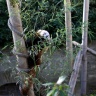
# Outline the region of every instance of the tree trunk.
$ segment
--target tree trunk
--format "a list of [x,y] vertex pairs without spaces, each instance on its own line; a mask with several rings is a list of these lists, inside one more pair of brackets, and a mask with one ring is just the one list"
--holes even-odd
[[65,22],[66,36],[66,51],[67,55],[66,53],[67,58],[67,62],[71,69],[72,69],[73,58],[73,54],[72,41],[72,30],[71,17],[71,4],[70,0],[64,0],[65,12]]
[[[18,66],[18,68],[24,70],[22,69],[26,70],[28,68],[27,63],[27,59],[28,58],[24,57],[25,56],[23,55],[27,56],[27,52],[23,36],[22,37],[23,32],[22,34],[23,31],[22,24],[20,16],[20,11],[18,7],[17,1],[15,0],[6,0],[9,14],[10,19],[9,17],[9,19],[11,26],[12,28],[13,26],[12,30],[13,28],[12,32],[14,44],[14,49],[13,49],[17,58]],[[22,91],[23,92],[29,96],[35,96],[34,93],[33,87],[33,83],[31,79],[31,82],[29,77],[28,80],[28,84],[31,86],[28,86],[23,82],[22,81],[25,81],[24,78],[22,78],[22,75],[18,74],[21,76],[19,77],[23,79],[21,82],[22,82],[22,87],[20,87]],[[16,31],[13,31],[14,29],[18,31],[16,34]],[[21,52],[21,55],[22,55],[24,56],[21,56],[20,55]],[[24,94],[21,95],[25,96]],[[30,75],[32,75],[31,73]],[[26,90],[27,89],[29,90]]]
[[[20,10],[18,9],[18,5],[16,4],[11,3],[15,1],[16,0],[6,0],[9,14],[10,19],[10,23],[11,23],[13,27],[21,33],[23,32],[22,24],[20,16]],[[13,38],[14,44],[14,49],[13,50],[19,53],[22,53],[27,54],[27,51],[25,45],[24,39],[14,32],[12,31]],[[27,66],[27,59],[25,57],[21,57],[17,55],[16,55],[18,63],[18,66],[22,68],[25,68],[26,70]]]

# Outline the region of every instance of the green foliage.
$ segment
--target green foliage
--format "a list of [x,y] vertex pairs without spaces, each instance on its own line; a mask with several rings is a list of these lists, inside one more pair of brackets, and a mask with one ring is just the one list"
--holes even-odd
[[[81,38],[82,33],[81,26],[82,26],[81,21],[82,23],[83,9],[83,0],[72,0],[72,15],[73,29],[73,39],[78,40],[76,41],[81,41],[81,40],[82,36]],[[96,18],[96,11],[95,13],[96,9],[95,7],[96,5],[96,0],[91,0],[90,3],[89,18],[89,23],[88,32],[89,30],[88,34],[89,40],[95,40],[96,38],[95,39],[96,33],[95,34],[96,29],[96,21],[95,23],[96,19],[95,16]],[[75,34],[74,32],[75,30]]]
[[[63,45],[64,47],[65,41],[65,34],[64,13],[64,9],[63,0],[25,0],[27,1],[22,0],[21,13],[21,17],[23,22],[23,26],[26,30],[25,35],[26,38],[32,38],[33,35],[34,37],[34,32],[39,29],[44,29],[49,31],[52,35],[52,37],[56,37],[54,38],[53,39],[53,45],[51,50],[51,54],[57,47],[58,49],[58,46]],[[83,6],[82,0],[72,0],[72,9],[71,7],[72,15],[72,23],[73,39],[77,41],[81,41],[81,32],[82,32],[81,28],[82,24],[81,25],[82,20]],[[1,43],[5,41],[9,41],[11,38],[11,32],[10,32],[8,27],[7,26],[7,22],[8,16],[7,7],[5,1],[6,0],[1,0],[3,1],[0,1],[0,36],[0,43]],[[49,88],[47,96],[57,96],[55,95],[59,94],[59,96],[67,96],[67,93],[68,85],[64,83],[65,84],[59,84],[59,85],[55,83],[48,83],[44,85],[49,87]],[[96,29],[96,9],[95,7],[96,3],[94,0],[91,4],[89,18],[89,38],[94,39],[95,36],[94,36]],[[38,80],[34,79],[35,82],[39,82]],[[2,57],[2,54],[0,54],[0,57]],[[38,87],[39,85],[41,83],[38,83]],[[51,85],[51,90],[50,88]],[[37,47],[39,47],[38,45]]]
[[96,96],[96,94],[92,94],[89,96]]
[[[39,29],[43,29],[47,30],[51,33],[53,37],[56,37],[56,32],[57,34],[58,30],[65,30],[64,27],[65,26],[64,21],[64,11],[63,0],[22,0],[21,13],[21,15],[23,23],[23,27],[26,28],[27,28],[26,33],[32,33],[33,30],[34,32]],[[72,9],[71,7],[72,15],[73,35],[73,39],[77,41],[81,41],[81,31],[82,33],[81,26],[83,10],[83,0],[71,0],[72,4]],[[5,0],[0,0],[0,43],[8,42],[8,41],[12,40],[11,32],[8,27],[7,24],[8,17],[7,6]],[[94,38],[95,40],[96,32],[95,34],[96,28],[96,17],[95,19],[96,12],[95,12],[96,10],[95,5],[96,7],[96,2],[95,0],[91,0],[90,2],[90,6],[89,23],[89,39],[93,40]],[[21,0],[17,0],[20,2]],[[62,40],[65,41],[65,39]]]
[[96,4],[96,0],[94,4],[92,3],[89,5],[91,6],[90,9],[89,13],[90,11],[89,18],[89,23],[90,21],[89,26],[89,32],[90,30],[92,34],[93,33],[94,36],[90,36],[93,37],[90,39],[96,39],[95,36],[96,38],[96,12],[95,14],[96,10],[96,6],[95,8]]
[[11,5],[15,6],[14,5],[16,4],[17,0],[10,0]]
[[[47,30],[51,33],[53,37],[56,37],[58,32],[59,31],[63,31],[61,32],[65,34],[65,29],[63,28],[65,28],[64,19],[65,19],[64,14],[64,10],[63,1],[55,0],[27,0],[25,1],[27,2],[23,1],[22,6],[22,12],[21,10],[22,17],[24,28],[28,28],[27,32],[33,32],[30,30],[34,30],[34,32],[39,29],[43,29]],[[82,24],[81,21],[82,23],[83,5],[83,0],[72,0],[72,9],[71,7],[72,15],[72,24],[73,40],[75,40],[79,42],[81,42],[82,34],[82,27],[81,29]],[[96,24],[91,24],[92,20],[96,21],[94,17],[95,17],[95,8],[93,11],[89,10],[91,11],[89,15],[89,30],[88,35],[90,40],[96,39],[95,38],[95,32],[96,28],[95,26]],[[65,40],[65,35],[63,37],[63,44]],[[94,0],[93,1],[93,2],[91,1],[92,5],[93,3],[95,4]],[[59,39],[60,43],[62,40],[60,41]],[[90,19],[91,18],[93,19]]]
[[[67,96],[68,93],[67,92],[69,87],[68,86],[66,83],[62,84],[65,80],[66,78],[66,76],[63,76],[59,77],[58,81],[55,83],[46,83],[42,85],[49,87],[48,88],[48,90],[46,91],[48,91],[46,96]],[[50,89],[51,87],[51,91]]]
[[11,40],[12,39],[11,32],[8,27],[7,25],[8,15],[7,9],[6,0],[0,0],[0,45],[2,45]]
[[22,5],[22,9],[21,13],[24,27],[28,27],[28,30],[26,31],[34,30],[43,29],[47,30],[52,34],[55,36],[58,29],[59,30],[64,29],[64,15],[63,6],[63,2],[58,0],[48,0],[50,1],[46,0],[33,0],[29,1],[29,0],[27,2],[23,2]]
[[89,90],[90,93],[89,96],[96,96],[96,90],[95,87],[92,91],[91,89],[91,93]]

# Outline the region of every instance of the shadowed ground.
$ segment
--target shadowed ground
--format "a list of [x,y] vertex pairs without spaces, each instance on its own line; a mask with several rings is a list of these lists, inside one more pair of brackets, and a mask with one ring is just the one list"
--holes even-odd
[[[52,56],[49,53],[51,52],[46,53],[43,57],[43,61],[44,61],[40,68],[41,70],[39,74],[39,79],[43,82],[47,81],[48,82],[53,82],[57,81],[58,77],[62,74],[60,73],[64,74],[66,73],[66,69],[68,72],[68,68],[67,70],[66,68],[66,64],[67,66],[65,59],[65,55],[64,50],[65,52],[64,48],[61,48],[55,51],[54,52]],[[6,51],[4,52],[9,56],[7,57],[3,57],[1,61],[0,59],[0,86],[5,84],[8,83],[16,83],[16,80],[14,79],[15,75],[12,75],[12,68],[15,68],[16,64],[16,60],[15,56],[12,55],[12,52],[11,54],[9,49]],[[92,55],[89,52],[88,54],[88,83],[87,81],[88,85],[88,92],[86,93],[96,93],[95,89],[96,91],[96,57]],[[78,80],[77,87],[76,85],[75,95],[78,96],[79,96],[80,90],[80,76],[79,74]],[[94,49],[96,52],[96,42],[94,41],[91,43],[90,43],[88,47]],[[11,85],[9,86],[13,88],[15,86],[11,86]],[[7,88],[4,88],[4,93],[6,91],[5,89]],[[1,92],[0,93],[1,95],[0,96],[2,96],[2,94],[1,94],[3,91]],[[8,96],[8,95],[6,95],[4,96]],[[16,85],[15,87],[17,88]],[[16,96],[20,96],[18,95],[17,95]],[[8,92],[10,93],[10,91]],[[10,96],[12,95],[9,95]],[[14,96],[16,95],[13,95]]]

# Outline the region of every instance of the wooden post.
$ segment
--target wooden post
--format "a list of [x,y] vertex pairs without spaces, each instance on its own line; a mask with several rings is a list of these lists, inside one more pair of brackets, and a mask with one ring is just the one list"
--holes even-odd
[[[87,46],[87,51],[93,55],[96,56],[96,51],[88,47]],[[75,41],[72,41],[72,43],[76,46],[81,47],[83,46],[79,43]]]
[[70,11],[71,7],[71,3],[70,0],[64,0],[65,12],[65,21],[66,35],[66,50],[67,56],[66,54],[67,58],[67,62],[71,69],[72,69],[73,58],[73,54],[72,41],[72,30],[71,17],[71,9]]
[[[23,33],[22,34],[23,31],[22,24],[20,16],[20,10],[19,10],[17,2],[19,0],[6,0],[9,14],[10,19],[9,17],[9,21],[11,25],[9,26],[13,27],[12,30],[13,28],[12,32],[14,44],[14,50],[16,54],[18,53],[19,55],[16,55],[18,63],[18,68],[23,69],[21,70],[25,69],[26,70],[28,68],[27,63],[27,58],[24,57],[24,55],[27,56],[27,50],[26,49],[24,40],[22,35]],[[27,82],[24,82],[24,85],[23,83],[21,89],[24,94],[25,91],[25,94],[28,94],[26,96],[35,96],[34,93],[32,79],[31,82],[29,77],[28,80],[28,84],[31,86],[27,86],[25,83]],[[17,34],[14,30],[13,32],[14,28],[16,30],[18,30]],[[23,79],[25,78],[22,78],[22,75],[21,78]],[[23,93],[22,95],[25,96]],[[19,56],[22,55],[23,54],[23,56]],[[22,54],[19,54],[20,53]]]
[[77,78],[79,74],[80,66],[81,68],[82,56],[82,51],[80,50],[77,55],[75,60],[73,68],[73,73],[72,71],[71,77],[69,83],[69,91],[68,96],[72,96],[73,95],[76,84]]
[[87,50],[87,42],[88,28],[88,21],[89,7],[89,0],[84,0],[83,7],[83,20],[82,33],[82,50],[83,56],[82,60],[81,73],[81,94],[82,96],[86,96],[87,82],[87,52],[86,54]]

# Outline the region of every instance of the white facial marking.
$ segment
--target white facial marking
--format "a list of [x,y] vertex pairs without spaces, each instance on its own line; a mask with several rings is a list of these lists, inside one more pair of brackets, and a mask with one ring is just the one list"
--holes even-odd
[[44,30],[38,30],[37,32],[41,37],[45,37],[44,38],[49,40],[50,39],[50,35],[48,31]]

